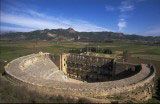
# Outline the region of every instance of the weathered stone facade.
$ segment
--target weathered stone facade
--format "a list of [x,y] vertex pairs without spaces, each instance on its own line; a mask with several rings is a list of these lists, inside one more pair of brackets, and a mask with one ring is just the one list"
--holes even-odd
[[63,53],[60,57],[60,70],[62,70],[65,74],[66,75],[72,78],[85,81],[99,81],[114,80],[113,77],[114,77],[121,73],[130,69],[130,70],[133,70],[127,73],[129,74],[132,73],[135,71],[135,64],[127,63],[122,63],[114,61],[114,59],[112,58],[98,57],[96,56],[84,55],[69,53]]
[[68,94],[72,96],[80,96],[96,98],[101,99],[107,99],[112,97],[112,99],[116,100],[116,96],[118,96],[136,101],[143,101],[148,99],[152,97],[152,95],[154,84],[155,70],[151,70],[147,65],[143,64],[141,64],[142,68],[138,73],[130,77],[118,80],[112,81],[101,82],[93,83],[82,82],[77,80],[74,80],[66,76],[65,70],[67,71],[66,69],[60,70],[58,68],[51,60],[51,57],[49,53],[42,53],[38,54],[33,54],[26,56],[21,57],[12,61],[5,66],[5,72],[11,77],[26,83],[38,86],[47,88],[51,88],[50,94],[52,92],[54,93],[55,91],[62,92]]
[[71,77],[72,76],[73,78],[80,79],[99,79],[99,80],[106,76],[115,76],[116,72],[115,74],[115,65],[116,67],[114,60],[115,59],[108,58],[98,57],[86,55],[74,54],[69,53],[67,54],[63,53],[61,56],[60,65],[60,70],[61,70],[67,75]]

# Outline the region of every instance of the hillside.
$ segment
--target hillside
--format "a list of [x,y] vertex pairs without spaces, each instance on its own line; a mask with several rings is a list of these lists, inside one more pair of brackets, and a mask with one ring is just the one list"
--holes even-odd
[[78,32],[73,29],[74,28],[69,28],[67,29],[49,29],[39,30],[28,32],[17,32],[1,33],[1,39],[10,40],[60,40],[77,41],[104,41],[121,40],[129,40],[139,42],[153,42],[157,44],[159,44],[160,40],[160,36],[152,37],[154,36],[146,36],[132,35],[128,35],[123,33],[109,32],[106,31],[102,32]]

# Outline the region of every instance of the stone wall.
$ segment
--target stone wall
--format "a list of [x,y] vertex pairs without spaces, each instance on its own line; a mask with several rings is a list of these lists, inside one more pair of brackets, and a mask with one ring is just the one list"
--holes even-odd
[[[154,84],[155,70],[151,71],[149,67],[147,65],[143,64],[142,63],[142,68],[137,74],[130,77],[119,80],[113,81],[104,82],[92,83],[80,82],[82,83],[76,83],[79,82],[75,80],[71,80],[64,75],[61,70],[58,71],[54,64],[50,61],[49,54],[43,53],[40,54],[42,55],[38,54],[32,54],[27,56],[21,57],[12,61],[5,66],[5,71],[9,76],[22,82],[46,88],[46,90],[50,90],[50,93],[60,92],[72,95],[73,96],[80,96],[97,98],[102,99],[107,99],[111,97],[116,100],[116,97],[114,96],[118,96],[137,101],[143,101],[148,99],[152,97],[152,95]],[[23,66],[22,63],[27,61],[25,60],[29,60],[32,58],[35,60],[32,62],[27,62],[29,65],[25,66],[25,70],[21,67],[19,66]],[[37,74],[38,70],[42,71],[47,76],[53,76],[48,78],[46,77],[42,77],[42,73]],[[45,59],[45,61],[39,60],[38,62],[36,58],[40,56],[41,58]],[[38,64],[39,66],[41,63],[41,67],[34,66]],[[30,71],[31,72],[33,73],[31,75]],[[36,77],[33,75],[37,75]],[[50,73],[45,73],[48,72]]]
[[122,78],[130,76],[134,74],[136,74],[135,66],[136,66],[135,64],[123,62],[117,62],[112,58],[108,58],[95,56],[85,55],[69,53],[63,53],[60,57],[60,70],[61,70],[68,76],[75,79],[80,80],[86,81],[89,82],[97,82],[102,81],[117,80],[118,78]]
[[67,75],[73,78],[79,79],[82,80],[105,80],[105,79],[115,75],[115,63],[113,59],[111,58],[98,57],[94,56],[84,55],[69,53],[63,53],[61,56],[61,61],[60,59],[61,66],[60,70],[61,70]]
[[116,72],[114,73],[118,74],[126,70],[132,69],[130,70],[135,71],[135,68],[136,64],[129,63],[123,62],[125,63],[121,62],[116,62],[116,71],[115,69]]

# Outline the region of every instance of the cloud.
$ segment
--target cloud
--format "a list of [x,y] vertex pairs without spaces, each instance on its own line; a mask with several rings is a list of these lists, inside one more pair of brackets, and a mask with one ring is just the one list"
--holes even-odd
[[146,31],[144,34],[145,35],[158,36],[160,36],[160,27],[158,26],[153,28],[152,28]]
[[124,6],[120,7],[121,12],[130,11],[134,10],[134,6],[132,5],[127,5],[129,6]]
[[55,21],[47,20],[40,18],[38,18],[26,17],[22,15],[23,16],[20,16],[9,14],[2,13],[1,16],[1,22],[4,23],[12,24],[21,26],[35,29],[40,29],[49,28],[49,29],[58,27],[63,26],[63,28],[67,28],[64,26],[67,26],[62,24],[64,23],[59,23],[59,21]]
[[106,5],[105,7],[106,11],[114,11],[116,9],[114,7],[110,5]]
[[34,29],[29,28],[15,27],[5,26],[1,26],[1,30],[3,30],[1,32],[5,31],[3,32],[7,31],[10,31],[23,32],[33,31]]
[[[107,11],[116,11],[114,10],[118,11],[117,10],[119,11],[119,16],[117,25],[118,27],[118,31],[122,31],[123,29],[127,27],[127,22],[126,22],[129,17],[131,13],[129,13],[135,9],[134,3],[135,5],[135,1],[133,0],[124,0],[120,2],[120,6],[116,7],[109,5],[105,5],[106,12]],[[139,1],[140,3],[140,0]]]
[[148,0],[136,0],[137,3],[146,1]]
[[131,13],[131,10],[132,12],[135,8],[134,3],[136,3],[132,0],[125,0],[121,1],[121,3],[119,7],[120,15],[119,13],[119,18],[117,26],[118,26],[118,30],[121,31],[125,28],[127,27],[127,22],[126,21]]
[[127,26],[127,24],[125,20],[124,19],[120,19],[118,23],[118,27],[119,31],[120,31]]
[[[33,9],[23,8],[14,6],[10,5],[12,6],[8,6],[8,11],[1,11],[1,23],[7,24],[11,24],[6,26],[5,25],[1,26],[3,28],[1,29],[7,30],[8,27],[8,31],[12,30],[16,30],[16,28],[19,32],[20,30],[24,31],[27,31],[41,29],[47,29],[45,28],[52,29],[63,28],[67,28],[71,27],[78,31],[109,31],[109,29],[105,27],[98,26],[94,24],[87,21],[73,18],[66,18],[55,16],[48,15],[44,13],[39,12]],[[15,27],[12,26],[12,28],[10,25],[16,25]],[[9,8],[10,7],[12,8]]]
[[[23,16],[24,15],[20,16],[9,14],[1,13],[1,22],[4,23],[17,25],[22,26],[27,28],[36,30],[37,29],[46,29],[46,28],[50,29],[63,28],[67,28],[71,27],[78,31],[109,31],[109,29],[98,26],[86,21],[82,20],[73,19],[71,20],[62,18],[48,17],[46,17],[45,19],[45,15],[43,15],[44,17],[35,17],[35,18]],[[7,28],[10,29],[12,28]],[[36,13],[35,15],[37,15]]]
[[130,0],[126,0],[121,2],[121,6],[119,8],[121,12],[124,12],[133,11],[135,7],[134,6],[133,2]]
[[127,27],[127,22],[126,22],[130,16],[132,12],[132,10],[133,12],[135,8],[135,4],[138,3],[145,1],[147,0],[135,0],[137,1],[133,0],[124,0],[122,1],[121,2],[119,8],[120,13],[119,16],[118,25],[117,23],[118,27],[118,30],[121,31],[122,29]]

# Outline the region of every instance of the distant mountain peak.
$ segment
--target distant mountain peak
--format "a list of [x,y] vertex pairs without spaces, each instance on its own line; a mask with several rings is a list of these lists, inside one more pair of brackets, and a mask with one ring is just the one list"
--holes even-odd
[[22,39],[29,40],[40,39],[44,40],[48,40],[55,39],[55,40],[61,38],[70,40],[73,39],[81,41],[100,41],[113,40],[117,39],[117,40],[121,39],[122,40],[142,41],[147,41],[158,42],[160,41],[160,37],[159,36],[155,37],[151,36],[145,37],[146,36],[132,35],[126,34],[115,32],[109,32],[105,31],[101,32],[80,32],[76,31],[72,28],[67,28],[69,29],[51,29],[37,30],[29,32],[14,32],[0,33],[1,39],[5,39],[12,40],[10,39],[17,40]]
[[70,27],[66,30],[70,33],[75,33],[76,31],[72,28]]

